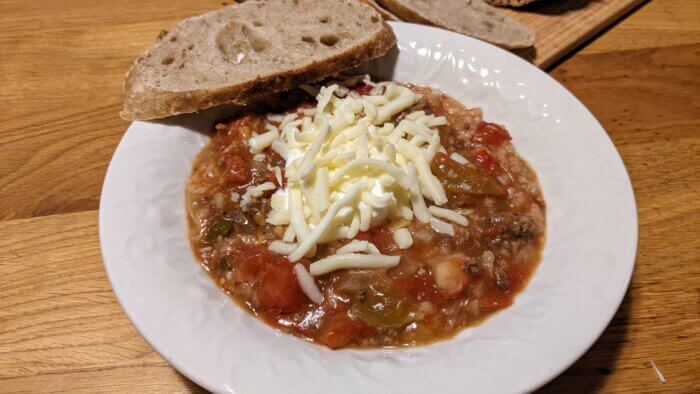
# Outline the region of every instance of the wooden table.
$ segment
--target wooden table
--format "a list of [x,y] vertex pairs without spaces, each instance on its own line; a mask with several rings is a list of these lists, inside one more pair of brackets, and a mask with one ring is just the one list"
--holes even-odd
[[[161,28],[173,25],[179,19],[220,5],[219,1],[188,1],[108,2],[89,0],[31,2],[0,0],[0,392],[76,391],[143,392],[198,391],[202,390],[166,364],[143,340],[120,309],[103,270],[97,234],[97,211],[101,185],[110,157],[128,124],[119,118],[122,79],[129,62]],[[700,122],[700,0],[657,0],[646,4],[551,69],[551,73],[586,104],[609,132],[630,173],[638,205],[640,230],[637,263],[629,293],[613,321],[595,345],[566,372],[543,389],[547,392],[595,391],[614,392],[700,392]],[[667,378],[661,385],[649,363],[653,360]]]

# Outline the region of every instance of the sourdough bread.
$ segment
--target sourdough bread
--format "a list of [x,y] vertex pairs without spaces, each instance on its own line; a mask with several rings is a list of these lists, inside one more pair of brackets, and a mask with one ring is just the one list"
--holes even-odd
[[524,48],[534,45],[535,35],[533,30],[519,22],[498,12],[492,7],[480,0],[377,0],[383,5],[403,20],[419,23],[432,25],[451,30],[498,45],[507,49]]
[[383,22],[380,14],[371,7],[356,0],[326,0],[320,5],[316,0],[249,0],[210,13],[184,20],[166,34],[150,49],[134,60],[126,76],[124,108],[120,115],[127,120],[160,118],[172,115],[192,112],[224,103],[243,103],[253,96],[290,89],[304,83],[311,83],[384,55],[395,43],[396,39],[390,28]]
[[392,21],[396,21],[400,19],[395,15],[385,8],[383,7],[374,0],[359,0],[371,6],[382,15],[382,17],[386,20]]

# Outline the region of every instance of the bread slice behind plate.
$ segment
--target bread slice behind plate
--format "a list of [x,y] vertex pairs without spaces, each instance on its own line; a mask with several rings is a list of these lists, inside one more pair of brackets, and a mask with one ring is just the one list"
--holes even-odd
[[380,3],[403,20],[419,23],[432,25],[451,30],[492,43],[507,49],[526,48],[534,45],[535,35],[533,30],[516,20],[501,14],[497,10],[480,0],[378,0]]
[[386,20],[391,21],[395,21],[399,20],[399,18],[388,10],[379,4],[378,4],[376,0],[359,0],[362,2],[371,6],[377,11],[381,14],[385,21]]
[[311,83],[384,55],[395,43],[396,39],[390,28],[373,8],[356,0],[327,0],[321,3],[314,0],[249,0],[219,10],[184,20],[133,62],[126,76],[124,106],[121,116],[127,120],[160,118],[183,113],[193,112],[224,103],[243,103],[253,96],[286,90],[304,83]]

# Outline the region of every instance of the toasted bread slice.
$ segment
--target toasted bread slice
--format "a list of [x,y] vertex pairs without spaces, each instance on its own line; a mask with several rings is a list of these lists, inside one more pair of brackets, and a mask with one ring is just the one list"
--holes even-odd
[[321,8],[316,0],[249,0],[210,13],[184,20],[133,62],[126,76],[124,108],[120,115],[127,120],[160,118],[178,114],[192,112],[224,103],[243,103],[253,96],[290,89],[300,84],[314,82],[383,55],[395,44],[396,39],[389,26],[383,22],[380,14],[371,7],[356,0],[326,0]]
[[381,4],[404,20],[419,23],[432,25],[451,30],[492,43],[507,49],[525,48],[534,45],[535,37],[534,31],[516,20],[499,13],[492,7],[480,0],[377,0]]

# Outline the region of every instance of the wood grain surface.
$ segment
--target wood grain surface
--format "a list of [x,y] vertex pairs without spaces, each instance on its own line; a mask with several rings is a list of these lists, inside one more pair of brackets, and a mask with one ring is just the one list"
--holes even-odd
[[[181,18],[220,6],[221,1],[114,1],[86,0],[33,2],[0,0],[0,229],[0,392],[198,392],[202,390],[166,364],[143,340],[124,315],[110,287],[101,260],[97,231],[97,209],[104,172],[127,123],[119,119],[122,78],[130,60],[154,40],[158,30],[174,25]],[[632,179],[639,213],[639,245],[636,266],[629,292],[615,318],[594,346],[562,375],[543,388],[542,392],[700,392],[700,119],[700,0],[657,0],[646,3],[555,66],[550,73],[583,101],[604,126],[621,154]],[[661,384],[649,363],[653,360],[667,379]],[[560,0],[580,8],[598,3]]]
[[534,47],[516,52],[536,65],[543,68],[550,66],[564,55],[590,38],[639,4],[645,0],[571,0],[567,1],[537,1],[520,8],[504,8],[499,11],[522,22],[533,29],[536,35],[536,41]]

